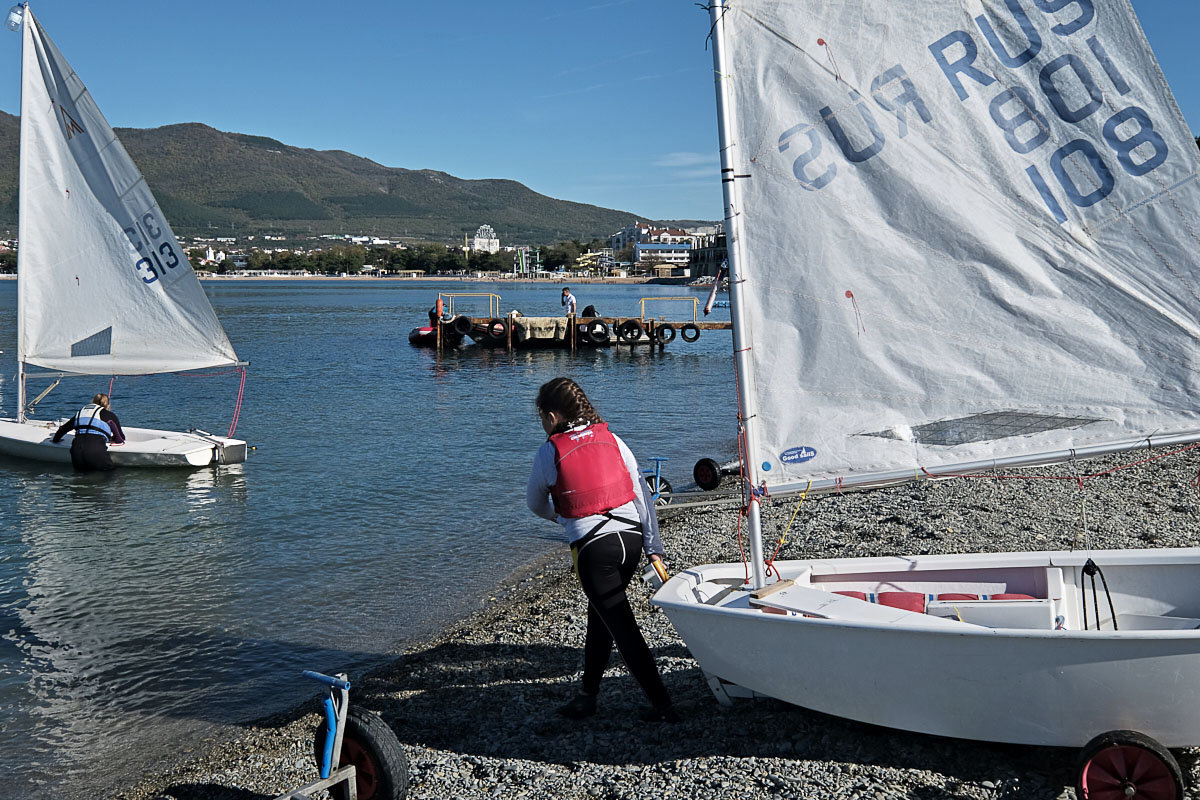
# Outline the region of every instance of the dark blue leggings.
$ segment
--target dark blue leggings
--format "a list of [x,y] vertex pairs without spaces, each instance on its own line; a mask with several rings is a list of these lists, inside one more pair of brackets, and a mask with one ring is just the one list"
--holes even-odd
[[588,621],[584,655],[583,692],[594,695],[598,693],[601,678],[615,643],[628,669],[641,686],[653,706],[660,709],[670,706],[670,697],[662,681],[651,653],[639,629],[625,591],[637,569],[641,555],[642,535],[637,531],[622,531],[587,538],[577,550],[578,577],[588,601]]

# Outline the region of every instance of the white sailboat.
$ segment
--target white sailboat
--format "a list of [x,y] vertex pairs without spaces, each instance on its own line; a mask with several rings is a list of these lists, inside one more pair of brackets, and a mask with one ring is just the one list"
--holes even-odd
[[751,547],[749,583],[742,563],[698,566],[672,577],[655,595],[721,698],[754,692],[839,716],[906,730],[979,740],[1061,746],[1085,746],[1078,787],[1090,797],[1180,797],[1183,784],[1166,747],[1200,745],[1200,549],[978,554],[775,562],[779,577],[767,583],[760,532],[759,494],[867,488],[967,472],[1014,468],[1200,439],[1200,155],[1127,0],[843,0],[714,0],[711,6],[744,470]]
[[[21,118],[18,278],[18,417],[0,420],[0,453],[35,460],[69,461],[70,433],[59,445],[50,441],[58,424],[27,419],[26,378],[71,375],[141,375],[241,365],[186,256],[143,179],[84,85],[24,3],[9,12],[8,28],[23,31]],[[113,462],[125,466],[194,466],[245,461],[247,448],[245,441],[198,431],[188,433],[125,427],[126,444],[110,449]]]

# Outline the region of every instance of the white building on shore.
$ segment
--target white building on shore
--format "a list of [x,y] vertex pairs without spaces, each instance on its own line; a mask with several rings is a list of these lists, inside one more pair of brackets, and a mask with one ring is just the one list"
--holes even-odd
[[478,252],[497,253],[500,249],[500,241],[492,227],[488,224],[484,224],[479,227],[476,233],[470,249],[473,252]]

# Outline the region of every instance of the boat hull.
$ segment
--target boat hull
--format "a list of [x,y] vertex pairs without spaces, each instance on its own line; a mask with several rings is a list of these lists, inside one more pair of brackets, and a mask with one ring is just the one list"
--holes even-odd
[[[246,461],[248,448],[245,441],[200,433],[189,433],[140,428],[122,427],[126,437],[125,445],[110,445],[109,452],[115,465],[125,467],[200,467],[218,464],[240,463]],[[74,433],[68,433],[59,444],[50,441],[60,423],[27,421],[23,423],[3,418],[0,422],[0,454],[22,459],[48,462],[71,463],[70,449]]]
[[[705,586],[739,583],[745,572],[742,564],[701,566],[673,577],[654,596],[706,674],[755,692],[836,716],[908,731],[982,741],[1079,747],[1103,731],[1136,729],[1171,747],[1200,745],[1200,631],[1193,629],[1111,630],[1074,630],[995,628],[942,619],[929,626],[916,613],[903,623],[811,617],[775,609],[773,614],[739,601],[715,605],[700,601]],[[1119,621],[1141,619],[1145,625],[1200,624],[1200,549],[1092,552],[1112,588]],[[1082,567],[1088,553],[1035,553],[924,557],[917,559],[852,559],[780,564],[783,576],[802,576],[807,567],[822,582],[869,575],[887,589],[905,585],[924,568],[954,574],[961,585],[973,569],[1059,568],[1066,579],[1060,610],[1077,623]],[[1150,614],[1121,615],[1122,607]],[[895,580],[886,577],[889,561]]]

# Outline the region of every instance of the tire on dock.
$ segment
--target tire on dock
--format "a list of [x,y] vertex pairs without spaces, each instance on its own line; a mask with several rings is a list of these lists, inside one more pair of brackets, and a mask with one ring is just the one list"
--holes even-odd
[[506,341],[508,334],[508,322],[501,318],[492,318],[486,325],[485,329],[489,340],[494,343],[501,343]]
[[617,328],[617,335],[622,341],[629,342],[634,342],[642,337],[644,330],[640,322],[633,319],[629,319],[622,323]]
[[465,315],[459,315],[453,320],[452,327],[453,331],[458,334],[464,336],[470,334],[473,328],[473,323],[471,319]]
[[584,338],[591,343],[598,345],[608,343],[610,334],[608,325],[602,319],[595,319],[583,326]]
[[687,323],[679,329],[681,338],[686,342],[696,342],[700,336],[700,328],[696,325],[692,323]]
[[676,336],[676,329],[670,325],[661,325],[654,328],[654,337],[659,343],[666,344],[674,340]]

